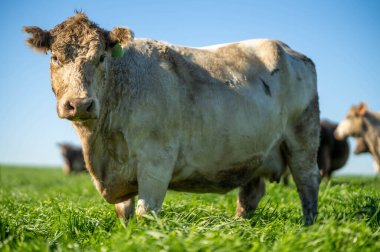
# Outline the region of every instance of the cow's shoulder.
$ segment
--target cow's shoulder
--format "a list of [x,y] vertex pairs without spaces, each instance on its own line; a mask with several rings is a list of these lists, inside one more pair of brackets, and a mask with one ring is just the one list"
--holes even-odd
[[201,48],[202,49],[213,53],[217,58],[222,60],[224,63],[235,64],[239,64],[241,69],[250,69],[249,72],[254,72],[251,74],[257,75],[265,71],[277,71],[281,66],[285,52],[283,43],[279,41],[270,39],[252,39],[233,43],[209,46]]
[[129,48],[133,48],[135,52],[143,54],[149,57],[156,58],[161,58],[168,53],[168,49],[172,46],[168,43],[161,41],[156,40],[139,38],[134,41],[133,40],[133,44],[131,44]]

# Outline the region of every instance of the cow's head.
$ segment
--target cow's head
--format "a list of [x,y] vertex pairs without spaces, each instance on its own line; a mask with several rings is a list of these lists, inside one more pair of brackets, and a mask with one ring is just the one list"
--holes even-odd
[[339,140],[341,140],[349,136],[360,137],[362,133],[363,129],[363,118],[366,113],[367,113],[368,109],[366,104],[365,103],[361,103],[357,106],[352,106],[348,112],[346,116],[339,124],[334,133],[335,138]]
[[50,30],[44,30],[38,27],[32,26],[24,27],[24,32],[33,35],[26,40],[27,44],[35,50],[44,53],[51,52],[51,58],[50,64],[52,89],[57,99],[57,112],[59,117],[68,119],[72,121],[80,122],[92,120],[98,118],[100,109],[99,98],[105,93],[105,82],[107,78],[107,67],[114,59],[112,56],[112,49],[116,46],[124,46],[133,40],[133,32],[126,28],[117,27],[110,32],[99,27],[94,23],[90,21],[84,13],[78,13]]

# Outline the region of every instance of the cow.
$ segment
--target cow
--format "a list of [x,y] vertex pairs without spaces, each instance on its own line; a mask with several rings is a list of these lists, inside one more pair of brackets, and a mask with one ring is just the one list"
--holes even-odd
[[367,104],[362,102],[355,106],[355,105],[351,107],[343,120],[339,124],[334,134],[337,139],[343,139],[349,137],[349,136],[362,139],[365,146],[363,146],[357,150],[358,153],[366,151],[366,146],[374,158],[376,165],[374,166],[377,173],[379,173],[380,169],[377,168],[380,167],[380,113],[369,111]]
[[338,124],[331,122],[327,120],[323,120],[321,123],[320,144],[318,152],[317,162],[320,170],[321,176],[327,178],[328,180],[331,178],[332,172],[343,167],[346,163],[348,159],[349,155],[349,145],[347,139],[337,140],[334,136],[334,132]]
[[[317,152],[319,144],[319,110],[315,66],[311,59],[293,50],[283,42],[269,39],[259,39],[199,48],[179,46],[148,39],[135,39],[133,31],[125,27],[117,27],[109,32],[88,19],[85,13],[78,12],[49,31],[33,26],[24,27],[24,32],[32,35],[26,41],[34,50],[51,54],[50,67],[52,88],[57,100],[58,117],[70,120],[81,140],[86,166],[100,195],[108,202],[116,205],[118,216],[127,220],[135,212],[138,217],[150,212],[160,212],[167,189],[201,193],[225,193],[239,187],[236,215],[245,218],[256,209],[265,192],[265,177],[278,181],[288,164],[300,195],[305,225],[311,225],[316,220],[320,177],[317,164]],[[135,207],[134,199],[137,194],[138,200]]]
[[82,148],[71,144],[65,143],[58,144],[64,161],[64,171],[66,175],[68,175],[74,173],[79,173],[85,171],[87,171],[85,165],[83,155]]

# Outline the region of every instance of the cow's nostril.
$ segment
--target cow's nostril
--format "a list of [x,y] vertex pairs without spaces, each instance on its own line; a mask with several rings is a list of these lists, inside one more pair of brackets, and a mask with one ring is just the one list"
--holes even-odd
[[73,104],[69,101],[67,101],[64,106],[65,108],[65,110],[69,111],[73,111],[75,109],[75,105],[74,107]]
[[92,110],[94,102],[92,101],[90,101],[87,107],[86,111],[89,112]]

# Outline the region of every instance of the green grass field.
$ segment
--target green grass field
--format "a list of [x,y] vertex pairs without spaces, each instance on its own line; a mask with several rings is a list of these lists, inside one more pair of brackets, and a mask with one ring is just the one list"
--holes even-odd
[[236,219],[234,215],[237,190],[224,195],[179,193],[175,192],[168,192],[160,217],[150,215],[141,220],[132,219],[126,228],[116,217],[113,205],[107,204],[97,193],[88,174],[66,177],[60,169],[20,168],[0,166],[1,180],[0,207],[0,251],[190,251],[380,251],[380,181],[370,177],[335,177],[329,183],[323,182],[320,189],[318,222],[310,227],[303,227],[300,204],[294,183],[287,187],[280,184],[267,183],[267,192],[255,214],[249,219]]

